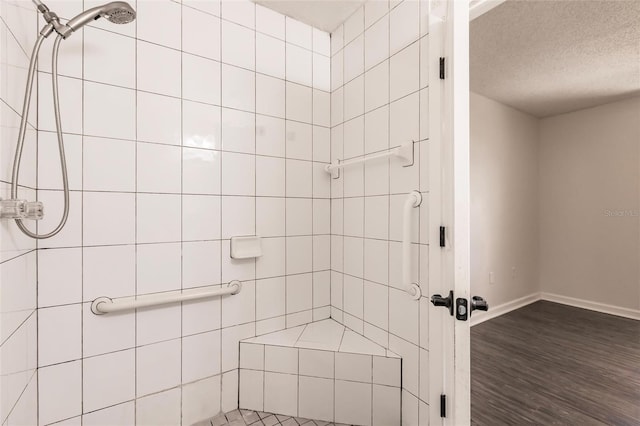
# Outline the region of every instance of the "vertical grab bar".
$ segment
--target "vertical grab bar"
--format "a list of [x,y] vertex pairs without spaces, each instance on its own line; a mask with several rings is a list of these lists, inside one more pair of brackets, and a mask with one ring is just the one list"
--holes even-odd
[[415,300],[419,300],[421,296],[421,290],[418,284],[411,282],[411,264],[412,256],[411,252],[412,222],[412,210],[420,205],[422,201],[422,196],[420,192],[414,190],[408,194],[403,207],[403,226],[402,249],[402,278],[405,291]]

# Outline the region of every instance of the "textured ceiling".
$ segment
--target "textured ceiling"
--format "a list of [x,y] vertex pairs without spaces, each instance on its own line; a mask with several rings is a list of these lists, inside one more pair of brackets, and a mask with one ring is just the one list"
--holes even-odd
[[589,107],[640,94],[640,0],[558,0],[552,1],[530,0],[508,0],[470,23],[470,63],[471,73],[470,86],[473,91],[538,117],[546,117]]
[[333,31],[364,3],[364,0],[253,0],[257,3],[310,25],[328,32]]

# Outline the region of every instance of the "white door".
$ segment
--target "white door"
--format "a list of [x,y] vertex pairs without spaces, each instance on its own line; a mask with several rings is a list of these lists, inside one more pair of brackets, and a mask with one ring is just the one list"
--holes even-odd
[[[469,270],[470,227],[469,222],[470,197],[469,166],[469,2],[465,0],[431,0],[430,5],[430,61],[430,157],[430,225],[429,288],[430,296],[438,294],[445,298],[453,290],[452,312],[446,307],[431,307],[429,317],[430,422],[434,425],[470,425],[470,335],[469,306],[471,302]],[[466,320],[456,319],[456,300],[466,301]],[[440,74],[440,57],[444,58],[444,80]],[[444,226],[444,248],[440,243],[440,226]]]

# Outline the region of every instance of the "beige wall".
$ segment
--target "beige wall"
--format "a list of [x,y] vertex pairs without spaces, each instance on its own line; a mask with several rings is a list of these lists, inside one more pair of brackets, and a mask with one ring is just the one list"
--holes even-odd
[[[471,133],[471,294],[482,296],[495,306],[538,292],[538,150],[539,122],[536,118],[472,92],[470,101]],[[490,272],[494,273],[494,284],[490,284]]]
[[639,181],[640,97],[540,120],[540,282],[542,291],[606,304],[635,309],[640,308],[639,255]]
[[[543,292],[631,309],[640,309],[640,97],[540,120],[482,96],[471,93],[471,254],[472,293],[486,298],[494,307],[537,292]],[[494,273],[494,284],[490,284],[490,272]]]

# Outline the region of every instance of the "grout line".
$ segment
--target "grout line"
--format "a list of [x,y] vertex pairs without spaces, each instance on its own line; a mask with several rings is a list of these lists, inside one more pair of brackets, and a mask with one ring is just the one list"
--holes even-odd
[[[37,383],[38,372],[38,368],[34,368],[33,372],[27,381],[27,383],[21,391],[14,403],[10,406],[6,412],[3,411],[1,420],[3,425],[9,425],[9,419],[13,413],[15,409],[27,391],[28,388],[32,383],[35,377]],[[38,394],[39,390],[36,385],[36,397],[39,401]],[[38,413],[36,413],[36,418],[38,421]],[[36,401],[36,405],[39,403]]]
[[[389,104],[387,114],[387,146],[391,146],[391,60],[390,56],[391,48],[391,24],[390,13],[389,11],[388,40],[387,46],[388,50],[384,56],[389,56],[387,64],[388,70],[387,74],[389,79],[389,83],[387,88],[388,92],[387,97]],[[391,233],[391,201],[390,197],[391,187],[391,169],[389,166],[388,180],[387,185],[389,193],[387,201],[387,237],[390,241]],[[391,319],[391,291],[389,287],[387,290],[387,328],[390,329]],[[391,277],[390,266],[388,261],[387,274],[387,283],[390,283]],[[390,342],[389,331],[387,330],[387,338],[386,347],[390,347]],[[387,246],[387,253],[391,253],[391,242],[389,242]]]
[[[285,275],[289,272],[288,258],[289,246],[289,234],[287,230],[287,220],[288,218],[286,204],[286,200],[285,198],[284,218],[284,232],[287,237],[285,238],[284,243],[285,250],[284,257]],[[289,281],[288,277],[283,278],[285,282],[284,289],[285,289],[284,300],[285,329],[289,327],[289,315],[288,311],[289,297],[288,298]],[[285,177],[285,197],[288,195],[289,189],[289,185],[287,180],[288,174],[288,161],[285,160],[284,179]],[[284,148],[285,158],[287,157],[288,148],[287,133],[287,122],[285,119],[285,129]],[[285,42],[284,49],[284,55],[285,59],[284,70],[284,77],[287,78],[287,73],[288,69],[286,60],[287,56],[287,45]],[[285,103],[285,117],[288,117],[287,110],[287,97],[289,86],[285,84],[285,91],[284,95]],[[287,33],[286,22],[286,16],[284,19],[284,35],[286,40]],[[265,392],[266,390],[266,384],[265,386]]]
[[[363,33],[352,40],[355,42],[357,38],[362,37],[362,58],[363,70],[366,60],[365,55],[364,32],[364,6],[362,6],[362,19]],[[367,182],[367,172],[366,174],[367,167],[366,163],[362,163],[362,190],[363,196],[366,194]],[[366,266],[365,260],[366,258],[366,241],[363,237],[362,242],[362,275],[365,276]],[[362,309],[362,316],[365,317],[365,283],[364,278],[361,279]],[[366,151],[365,145],[366,143],[365,136],[365,118],[363,113],[363,116],[361,125],[362,127],[362,148],[363,156]],[[365,200],[363,197],[362,201],[362,222],[361,226],[362,236],[365,232],[365,225],[364,206]],[[363,90],[363,97],[362,101],[363,105],[363,110],[364,112],[366,100],[364,89]],[[364,336],[364,321],[362,324],[362,333]],[[364,86],[364,77],[363,79],[363,88]],[[373,424],[372,419],[370,424]],[[371,406],[373,408],[373,402]]]
[[[106,86],[133,92],[137,92],[164,97],[165,98],[188,101],[198,104],[222,107],[230,110],[246,112],[252,114],[256,114],[274,118],[287,118],[248,110],[220,103],[207,102],[197,99],[180,97],[165,93],[155,92],[150,90],[140,89],[136,89],[130,86],[124,86],[110,82],[88,79],[60,74],[60,81],[64,82],[68,80],[84,84],[88,83],[93,85]],[[213,60],[209,61],[218,63],[221,66],[230,67],[258,75],[278,80],[286,85],[299,86],[307,90],[315,90],[330,96],[331,92],[326,90],[307,85],[268,74],[262,73],[248,68],[244,68],[231,64],[223,63]],[[311,125],[314,123],[293,119],[288,120]],[[38,75],[51,75],[51,73],[46,71],[38,71]],[[331,125],[315,124],[315,126],[329,129]],[[16,111],[9,105],[3,101],[12,111]]]
[[[257,278],[258,266],[258,259],[254,259],[254,276],[256,279],[254,289],[254,331],[253,335],[256,336],[258,331],[258,282]],[[256,112],[253,117],[254,125],[254,144],[253,151],[257,152],[257,121],[258,117],[257,112],[258,94],[257,90],[258,76],[257,71],[254,75],[254,108]],[[257,197],[254,201],[254,234],[258,236],[258,204]],[[258,184],[257,171],[258,156],[254,157],[254,193],[257,193]],[[258,69],[257,58],[257,42],[258,32],[253,32],[254,38],[254,68]],[[262,409],[264,409],[265,389],[265,375],[263,371],[262,376],[263,395],[262,400]],[[238,369],[238,407],[240,407],[240,369]],[[257,28],[257,19],[254,6],[254,28]],[[286,114],[286,95],[285,97],[285,116]],[[263,357],[265,352],[263,346]],[[284,85],[286,91],[286,81]],[[265,361],[263,358],[263,366]],[[285,61],[286,64],[286,56]]]
[[[314,292],[316,280],[315,271],[316,263],[314,247],[315,247],[315,237],[311,237],[311,267],[312,271],[311,276],[311,321],[313,321],[315,316],[313,311],[315,298]],[[313,234],[314,217],[313,200],[315,197],[315,179],[314,166],[312,163],[311,168],[311,193],[312,197],[311,206],[311,229]],[[315,114],[315,104],[316,94],[314,88],[311,91],[311,122],[316,123]],[[314,77],[314,67],[315,59],[312,53],[311,58],[311,84],[313,87]],[[314,149],[314,133],[312,127],[311,132],[311,156],[313,159]],[[312,47],[313,49],[313,28],[310,35]],[[299,399],[299,383],[298,385],[298,401]],[[299,363],[298,365],[298,372],[299,370]],[[298,414],[299,412],[299,406],[298,408]]]
[[[80,406],[80,415],[84,414],[85,408],[84,394],[85,390],[84,362],[85,356],[85,340],[84,331],[85,323],[84,312],[85,308],[82,304],[80,307],[80,331],[80,339],[81,343],[80,352],[81,357],[80,362],[80,392],[81,397]],[[84,244],[85,240],[84,225],[85,216],[84,201],[84,192],[83,190],[79,196],[80,200],[80,247],[80,257],[81,267],[80,286],[81,300],[84,300],[84,268],[85,264],[84,253]],[[81,117],[81,130],[84,134],[85,126],[85,98],[86,96],[84,84],[81,89],[82,102]],[[81,41],[82,51],[81,59],[82,73],[84,79],[85,67],[85,59],[84,55],[85,47],[85,31],[84,27],[79,35]],[[84,178],[85,156],[84,144],[82,144],[81,151],[81,188],[84,190]],[[81,426],[84,422],[84,415],[80,418]],[[38,108],[40,100],[38,96]],[[84,136],[82,139],[84,143]]]
[[17,326],[16,326],[14,330],[11,331],[8,336],[4,337],[4,340],[0,343],[0,347],[4,346],[22,327],[27,325],[27,323],[35,313],[37,317],[37,309],[33,309],[29,315]]
[[[344,233],[346,210],[344,200],[346,187],[345,182],[347,179],[347,174],[345,169],[343,169],[341,185],[342,211],[342,233]],[[344,310],[345,306],[345,285],[344,274],[342,274],[342,303],[341,322],[344,326],[345,320]],[[340,87],[335,90],[342,90],[341,97],[342,104],[341,107],[341,122],[344,123],[346,101],[345,100],[344,88]],[[341,150],[341,155],[344,159],[344,147],[345,143],[344,138],[345,133],[344,130],[344,125],[340,126]],[[340,240],[342,256],[341,262],[343,271],[345,268],[345,252],[344,235]],[[343,52],[342,64],[342,68],[340,71],[340,80],[344,87],[345,61]],[[344,50],[344,23],[342,26],[343,30],[342,37],[342,47]]]
[[[180,248],[180,290],[184,292],[184,150],[184,103],[182,99],[184,98],[184,53],[180,53],[180,58],[180,120],[180,140],[181,144],[180,157],[180,188],[181,192],[180,199],[180,237],[181,241]],[[181,422],[184,420],[185,414],[183,410],[184,404],[184,348],[184,304],[180,302],[180,402],[180,414]],[[183,7],[181,3],[180,8],[180,18],[181,22],[180,29],[180,47],[182,52],[184,41],[183,37],[184,23]],[[139,42],[136,39],[136,49]],[[136,134],[136,141],[138,138],[138,134]],[[222,79],[221,73],[219,78]],[[220,374],[221,379],[222,381],[222,374]],[[219,347],[220,352],[222,347]]]
[[[279,38],[267,33],[258,30],[256,25],[252,28],[237,22],[185,4],[181,4],[182,6],[200,13],[217,18],[220,22],[219,28],[222,30],[222,23],[226,22],[252,32],[286,43],[309,52],[318,54],[330,59],[330,56],[318,51],[313,50],[313,45],[311,49],[310,49],[299,44]],[[146,43],[153,44],[173,50],[183,50],[179,49],[159,43],[141,38],[131,36],[99,27],[89,24],[88,27],[93,29],[120,35],[129,38],[134,38],[139,41],[142,41]],[[316,28],[316,30],[326,33],[327,32]],[[197,57],[201,55],[193,54]],[[255,13],[254,15],[254,22],[255,20]]]

